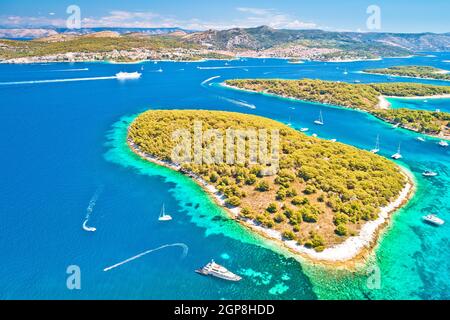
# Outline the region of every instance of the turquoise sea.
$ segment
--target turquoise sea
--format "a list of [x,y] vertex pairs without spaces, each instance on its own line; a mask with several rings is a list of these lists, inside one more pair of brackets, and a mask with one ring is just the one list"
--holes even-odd
[[[318,104],[299,102],[226,89],[217,85],[224,80],[234,78],[313,78],[361,83],[391,81],[388,77],[358,73],[363,69],[413,64],[449,68],[450,53],[437,53],[430,57],[346,63],[307,62],[303,64],[292,64],[280,59],[252,59],[187,63],[166,62],[135,64],[77,63],[18,65],[0,64],[0,147],[2,151],[0,177],[0,299],[362,299],[427,299],[450,298],[450,150],[437,146],[437,140],[429,138],[423,143],[416,140],[417,134],[401,129],[395,129],[367,114]],[[231,220],[189,179],[179,174],[143,161],[131,154],[124,143],[127,125],[135,115],[147,109],[203,109],[226,110],[262,115],[287,123],[290,119],[295,128],[308,127],[320,137],[339,141],[363,149],[373,149],[376,137],[380,134],[381,155],[389,157],[401,142],[404,159],[399,163],[415,173],[418,188],[414,199],[397,213],[367,266],[380,268],[380,289],[367,286],[370,276],[365,269],[355,272],[327,269],[296,260],[283,250],[253,234]],[[240,283],[231,283],[196,275],[194,270],[212,258],[244,277]],[[78,265],[81,273],[81,290],[68,290],[66,284],[67,266]],[[420,217],[427,213],[437,213],[449,222],[438,228],[423,224]],[[119,71],[141,71],[142,79],[122,82],[112,78]],[[174,219],[171,223],[159,224],[157,218],[163,203]],[[438,171],[439,177],[425,180],[420,173],[427,169]],[[108,271],[102,270],[144,252],[148,253]],[[81,227],[87,215],[96,232],[86,232]],[[313,124],[322,109],[325,125],[315,128]],[[450,102],[432,102],[448,112]],[[427,102],[413,101],[417,108],[427,109]],[[428,80],[420,82],[444,85],[449,83]],[[181,244],[152,251],[162,245]],[[417,79],[401,79],[410,82]]]

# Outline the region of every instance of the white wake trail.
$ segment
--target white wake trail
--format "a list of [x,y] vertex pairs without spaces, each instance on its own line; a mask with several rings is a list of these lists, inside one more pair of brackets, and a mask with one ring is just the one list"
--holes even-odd
[[249,108],[252,109],[256,109],[256,106],[253,104],[248,103],[245,101],[243,101],[232,99],[221,97],[221,99],[222,99],[236,105]]
[[122,261],[109,267],[103,269],[104,272],[106,272],[125,264],[137,259],[138,259],[148,254],[165,248],[172,247],[181,247],[183,248],[183,252],[181,258],[185,258],[187,254],[189,249],[187,245],[183,243],[175,243],[173,244],[167,244],[154,249],[148,250],[139,254]]
[[101,77],[83,78],[61,79],[43,80],[20,81],[14,82],[0,82],[0,85],[12,85],[31,84],[36,84],[51,83],[70,82],[87,81],[104,80],[108,80],[117,79],[117,77],[115,76],[109,76],[105,77]]
[[200,84],[203,85],[204,85],[213,80],[222,77],[220,76],[215,76],[210,78],[209,78],[205,80]]
[[80,68],[78,69],[65,69],[53,70],[48,71],[50,72],[70,72],[85,71],[89,71],[89,68]]
[[90,201],[86,211],[87,211],[86,218],[85,216],[85,220],[83,223],[83,229],[86,231],[92,232],[96,231],[96,228],[92,227],[89,227],[87,224],[93,211],[97,201],[99,197],[103,190],[103,186],[102,186],[98,188],[93,196]]

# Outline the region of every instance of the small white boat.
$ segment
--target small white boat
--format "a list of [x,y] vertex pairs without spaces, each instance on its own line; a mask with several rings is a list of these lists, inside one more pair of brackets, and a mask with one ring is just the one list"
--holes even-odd
[[324,125],[323,114],[322,116],[322,111],[320,111],[319,119],[314,121],[315,124],[318,125]]
[[309,128],[301,128],[300,130],[301,132],[305,132],[309,131]]
[[356,83],[360,83],[362,81],[358,80],[353,81]]
[[343,73],[344,75],[348,75],[348,72],[346,68],[345,71]]
[[393,125],[393,128],[399,128],[400,127],[400,123],[397,123]]
[[398,160],[402,158],[403,156],[401,154],[401,146],[400,143],[397,151],[398,152],[394,154],[390,157],[396,160]]
[[337,139],[332,139],[329,141],[333,142],[337,142]]
[[289,116],[289,122],[287,124],[288,126],[292,126],[291,120],[291,116]]
[[120,72],[116,74],[116,78],[120,80],[133,79],[138,79],[140,78],[142,74],[138,72],[130,72],[132,73],[124,72]]
[[87,226],[88,219],[87,221],[86,219],[83,223],[82,228],[83,226],[83,230],[90,232],[95,232],[96,230],[96,228],[95,227],[91,227]]
[[312,137],[318,138],[317,137],[319,136],[315,133],[311,135],[313,136]]
[[439,146],[444,147],[448,147],[449,146],[448,142],[442,140],[441,142],[440,140],[439,144],[438,142]]
[[430,214],[422,217],[424,221],[434,225],[440,226],[444,224],[446,222],[435,215],[434,214]]
[[428,177],[434,177],[438,175],[437,173],[429,170],[425,171],[422,174],[423,176]]
[[172,217],[171,216],[166,214],[165,212],[165,208],[164,204],[163,204],[160,215],[159,216],[158,220],[161,221],[171,221],[172,219]]
[[380,149],[379,136],[380,135],[377,135],[376,144],[375,148],[369,151],[375,154],[379,153]]
[[418,137],[415,139],[421,142],[425,142],[426,140],[422,137]]

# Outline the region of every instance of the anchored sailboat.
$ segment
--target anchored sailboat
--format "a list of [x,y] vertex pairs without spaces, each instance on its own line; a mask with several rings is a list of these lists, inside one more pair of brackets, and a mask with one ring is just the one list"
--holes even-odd
[[396,160],[397,160],[402,158],[401,151],[401,145],[400,143],[397,151],[398,152],[393,155],[390,157]]
[[158,220],[161,221],[168,221],[172,220],[172,217],[171,216],[166,214],[165,211],[165,205],[163,204],[160,215],[159,216]]
[[315,124],[320,125],[324,125],[323,114],[322,116],[322,111],[320,111],[319,118],[318,120],[314,121]]
[[377,135],[376,141],[376,145],[374,149],[371,150],[372,153],[377,154],[380,150],[380,146],[379,135]]

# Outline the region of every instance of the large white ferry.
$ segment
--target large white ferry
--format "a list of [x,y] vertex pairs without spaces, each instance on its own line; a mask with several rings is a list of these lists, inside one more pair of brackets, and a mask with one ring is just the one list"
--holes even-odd
[[116,78],[120,80],[133,79],[138,79],[140,78],[142,74],[138,72],[130,72],[132,73],[126,72],[120,72],[116,74]]

